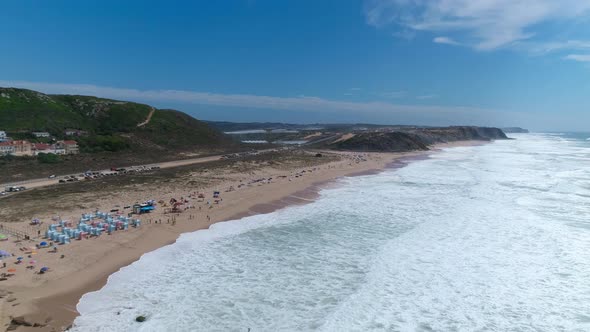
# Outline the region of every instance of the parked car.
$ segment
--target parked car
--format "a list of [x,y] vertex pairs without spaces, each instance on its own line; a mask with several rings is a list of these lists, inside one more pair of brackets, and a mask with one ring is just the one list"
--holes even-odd
[[26,187],[22,186],[18,187],[16,186],[6,187],[6,192],[17,192],[26,190]]
[[47,178],[52,179],[56,177],[56,175],[51,175]]

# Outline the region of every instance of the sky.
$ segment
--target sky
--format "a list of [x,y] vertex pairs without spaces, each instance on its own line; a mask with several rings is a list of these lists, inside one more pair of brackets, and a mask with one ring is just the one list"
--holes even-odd
[[520,126],[539,131],[590,131],[590,0],[227,0],[205,1],[38,1],[4,1],[0,10],[0,85],[27,88],[47,93],[82,94],[147,103],[160,108],[174,108],[188,113],[199,119],[244,122],[277,121],[299,123],[354,123],[450,125]]

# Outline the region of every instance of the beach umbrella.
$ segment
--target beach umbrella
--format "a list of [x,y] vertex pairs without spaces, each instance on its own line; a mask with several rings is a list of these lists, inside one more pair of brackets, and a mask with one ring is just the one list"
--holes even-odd
[[10,257],[11,255],[10,253],[4,250],[0,250],[0,257]]
[[45,246],[49,244],[48,243],[44,241],[40,243],[41,246]]
[[18,270],[14,269],[8,269],[7,272],[15,272]]
[[22,258],[24,257],[17,257],[17,261],[18,259],[19,261],[24,259]]
[[34,260],[32,260],[28,263],[32,265],[37,263],[36,262],[35,260]]
[[47,267],[43,267],[39,270],[42,272],[45,272],[49,270],[49,268]]
[[8,238],[5,234],[0,234],[0,241],[5,240],[9,239]]

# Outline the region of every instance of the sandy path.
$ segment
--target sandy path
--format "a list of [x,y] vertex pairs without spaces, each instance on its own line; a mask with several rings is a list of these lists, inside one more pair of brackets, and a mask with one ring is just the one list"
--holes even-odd
[[146,125],[150,122],[153,115],[156,109],[152,107],[152,108],[146,119],[146,120],[141,123],[137,125],[137,127],[141,127]]

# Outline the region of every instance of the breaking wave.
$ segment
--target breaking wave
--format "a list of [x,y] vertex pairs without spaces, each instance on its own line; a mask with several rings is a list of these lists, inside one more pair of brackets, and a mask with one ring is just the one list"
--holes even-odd
[[[452,148],[402,168],[375,175],[343,179],[339,187],[324,190],[318,200],[310,204],[215,225],[209,230],[185,234],[174,244],[144,255],[141,259],[111,276],[102,290],[84,295],[77,307],[81,315],[75,322],[74,331],[245,331],[398,331],[590,331],[590,259],[590,223],[587,218],[590,213],[590,147],[583,139],[573,143],[552,135],[528,134],[511,141],[498,141],[484,146]],[[145,323],[134,322],[137,315],[147,315]]]

